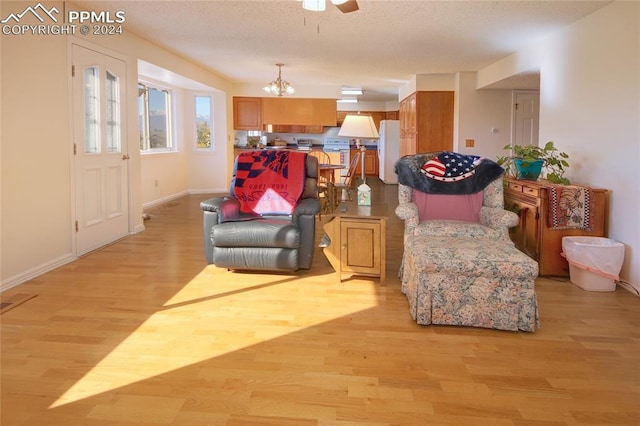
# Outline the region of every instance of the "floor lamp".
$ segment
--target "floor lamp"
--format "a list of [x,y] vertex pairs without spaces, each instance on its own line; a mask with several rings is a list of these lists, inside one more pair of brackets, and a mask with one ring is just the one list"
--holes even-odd
[[357,201],[358,205],[371,205],[371,188],[366,184],[365,169],[365,163],[366,147],[361,142],[362,139],[372,140],[373,139],[379,139],[379,135],[372,117],[368,115],[357,115],[353,114],[346,116],[338,134],[339,137],[345,137],[351,139],[356,139],[356,146],[361,150],[361,175],[362,183],[358,188],[358,194]]

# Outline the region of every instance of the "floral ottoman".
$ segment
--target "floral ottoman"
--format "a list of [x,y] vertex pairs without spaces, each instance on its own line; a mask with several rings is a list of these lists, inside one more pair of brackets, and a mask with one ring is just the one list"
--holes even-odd
[[537,302],[534,286],[539,264],[518,250],[510,241],[499,241],[480,238],[460,238],[409,236],[405,242],[404,266],[401,275],[403,292],[408,299],[411,317],[420,325],[439,324],[481,327],[505,330],[534,332],[539,325]]

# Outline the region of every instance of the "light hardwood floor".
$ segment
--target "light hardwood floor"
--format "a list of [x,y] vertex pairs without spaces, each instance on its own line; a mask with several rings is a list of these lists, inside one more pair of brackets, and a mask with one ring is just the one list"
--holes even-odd
[[1,315],[1,425],[365,425],[640,425],[640,298],[620,288],[610,293],[586,292],[566,280],[537,280],[541,327],[535,334],[449,326],[418,326],[411,318],[396,275],[402,252],[402,223],[395,218],[396,188],[369,181],[375,197],[389,203],[386,282],[356,278],[339,283],[321,250],[316,250],[313,269],[292,274],[234,273],[204,264],[199,202],[206,196],[187,196],[151,211],[146,230],[1,294],[3,299],[17,293],[37,293],[37,297]]

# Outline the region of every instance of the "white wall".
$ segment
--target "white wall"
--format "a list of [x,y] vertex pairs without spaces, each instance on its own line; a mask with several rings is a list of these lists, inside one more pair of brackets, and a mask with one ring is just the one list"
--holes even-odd
[[625,260],[620,276],[640,290],[640,192],[637,188],[640,181],[640,69],[640,2],[616,1],[555,34],[550,35],[527,48],[478,72],[478,87],[483,86],[529,69],[540,69],[540,141],[554,141],[557,148],[568,153],[570,165],[567,175],[574,183],[609,189],[607,230],[609,237],[626,244]]
[[[499,157],[505,155],[504,146],[510,143],[512,90],[476,90],[476,83],[477,74],[470,72],[458,73],[456,77],[455,104],[454,151],[473,155],[477,155],[495,160]],[[475,147],[465,147],[465,139],[475,139]]]
[[[2,66],[1,80],[2,90],[1,140],[2,160],[1,170],[2,204],[1,240],[2,254],[0,273],[1,282],[18,275],[29,277],[37,276],[42,268],[50,269],[73,259],[71,235],[72,226],[70,176],[71,146],[70,139],[67,78],[67,51],[66,40],[62,37],[2,36],[1,62]],[[9,11],[9,6],[3,5],[2,12]],[[17,4],[19,13],[25,4]]]
[[337,103],[337,111],[351,111],[355,112],[362,111],[399,111],[399,102],[394,101],[392,102],[375,102],[371,101],[367,102],[351,103]]
[[404,86],[399,89],[399,101],[401,101],[408,96],[417,91],[451,91],[455,90],[456,82],[456,76],[452,72],[451,74],[422,74],[416,75]]
[[[72,207],[73,202],[70,115],[70,39],[115,53],[127,61],[128,104],[136,106],[137,60],[141,59],[220,91],[222,110],[216,119],[224,120],[217,124],[216,137],[221,142],[215,154],[204,155],[191,163],[203,167],[202,176],[184,166],[175,180],[176,186],[166,189],[168,194],[188,191],[190,183],[205,180],[210,188],[228,188],[228,168],[233,154],[230,146],[232,123],[231,83],[191,62],[185,60],[128,32],[125,25],[124,34],[119,36],[85,36],[78,38],[61,35],[39,36],[2,36],[0,81],[2,89],[0,138],[1,144],[1,192],[2,196],[0,286],[3,290],[75,259],[72,227],[75,211]],[[129,107],[127,137],[136,143],[130,143],[131,214],[129,232],[142,230],[143,181],[152,176],[161,176],[162,182],[169,181],[174,170],[159,159],[143,169],[138,149],[137,108]],[[2,2],[2,16],[23,11],[31,2]],[[48,6],[54,5],[63,11],[62,2],[50,2]],[[178,153],[179,163],[187,163]],[[146,188],[145,196],[154,197]]]
[[621,276],[640,288],[640,174],[640,2],[615,2],[560,32],[542,41],[539,46],[544,53],[541,60],[540,141],[554,140],[559,149],[569,154],[571,166],[567,175],[574,181],[610,190],[608,228],[610,237],[626,244],[626,256]]

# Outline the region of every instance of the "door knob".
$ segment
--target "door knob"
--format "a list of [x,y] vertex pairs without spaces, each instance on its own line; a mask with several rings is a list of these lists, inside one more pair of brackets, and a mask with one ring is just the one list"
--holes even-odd
[[130,159],[130,156],[126,154],[123,154],[122,156],[122,160],[126,160]]

